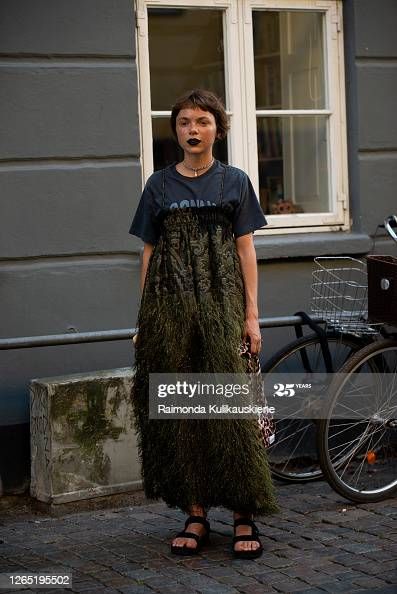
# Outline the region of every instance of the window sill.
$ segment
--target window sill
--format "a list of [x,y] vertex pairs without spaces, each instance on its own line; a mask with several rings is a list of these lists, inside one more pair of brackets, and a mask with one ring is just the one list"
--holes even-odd
[[254,235],[254,242],[258,260],[276,260],[286,258],[301,258],[319,256],[335,256],[340,255],[363,254],[368,253],[371,247],[371,240],[369,236],[363,233],[353,232],[341,232],[296,234],[284,235],[275,236]]

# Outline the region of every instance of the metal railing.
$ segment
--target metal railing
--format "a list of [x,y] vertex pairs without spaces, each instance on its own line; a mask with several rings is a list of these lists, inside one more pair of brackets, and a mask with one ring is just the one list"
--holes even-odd
[[[87,332],[72,332],[61,334],[23,337],[5,338],[0,338],[0,350],[40,347],[60,345],[88,343],[95,342],[124,340],[131,339],[137,332],[136,328],[126,329],[110,330]],[[291,316],[283,316],[260,318],[259,321],[260,328],[271,328],[301,325],[305,323],[301,316],[297,315]],[[313,316],[312,318],[314,322],[319,323],[323,321],[321,317]]]

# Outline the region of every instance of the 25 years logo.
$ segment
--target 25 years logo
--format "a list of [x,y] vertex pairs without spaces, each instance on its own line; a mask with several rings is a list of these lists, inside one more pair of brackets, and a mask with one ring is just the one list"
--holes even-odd
[[276,397],[288,397],[286,398],[293,397],[296,393],[296,389],[301,390],[307,390],[312,388],[312,383],[275,383],[274,386],[274,390],[273,396]]
[[294,384],[286,384],[278,383],[273,386],[275,391],[273,395],[273,396],[277,396],[282,397],[282,396],[291,397],[295,395]]

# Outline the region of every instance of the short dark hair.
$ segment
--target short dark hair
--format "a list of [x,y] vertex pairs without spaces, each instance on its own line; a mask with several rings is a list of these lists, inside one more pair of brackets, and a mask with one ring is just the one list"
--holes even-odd
[[210,91],[202,89],[194,89],[187,92],[177,99],[172,108],[171,118],[170,120],[173,133],[177,138],[176,127],[176,119],[179,112],[185,108],[199,108],[204,111],[208,111],[214,115],[217,128],[217,134],[219,139],[223,139],[226,137],[229,127],[228,119],[223,102],[216,94]]

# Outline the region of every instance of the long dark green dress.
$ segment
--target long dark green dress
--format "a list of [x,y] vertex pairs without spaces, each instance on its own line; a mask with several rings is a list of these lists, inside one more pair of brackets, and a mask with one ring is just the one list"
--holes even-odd
[[[174,372],[245,372],[245,364],[238,352],[244,324],[244,286],[232,231],[231,215],[223,206],[223,177],[219,205],[167,210],[161,224],[161,233],[150,258],[138,318],[139,333],[136,345],[135,374],[132,395],[145,495],[152,499],[162,498],[170,507],[177,507],[187,512],[191,504],[201,504],[206,508],[220,505],[232,510],[259,514],[273,513],[279,510],[276,500],[266,455],[256,421],[245,419],[173,419],[159,420],[149,419],[148,410],[149,373]],[[165,199],[165,172],[163,172],[163,204]]]

